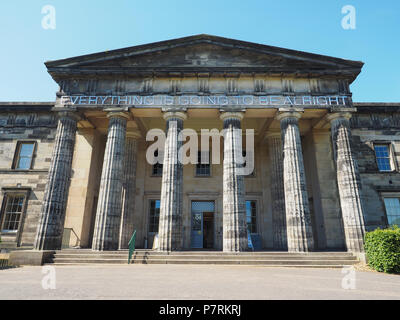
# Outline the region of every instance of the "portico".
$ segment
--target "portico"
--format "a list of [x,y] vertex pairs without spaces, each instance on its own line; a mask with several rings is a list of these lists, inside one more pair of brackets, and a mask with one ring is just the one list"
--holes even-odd
[[[354,111],[349,86],[361,70],[362,63],[205,35],[200,35],[100,54],[47,62],[48,71],[61,86],[54,110],[59,116],[57,133],[35,245],[36,249],[59,249],[62,245],[88,247],[100,251],[126,248],[133,230],[137,230],[137,247],[151,248],[156,234],[158,239],[157,251],[173,251],[200,248],[237,252],[248,250],[250,237],[258,249],[285,250],[292,252],[339,249],[362,253],[362,238],[365,230],[357,161],[353,155],[349,120]],[[181,147],[185,142],[179,136],[183,129],[190,129],[200,135],[202,129],[225,131],[218,147],[222,156],[219,163],[182,164],[179,160]],[[145,138],[152,128],[162,130],[166,136],[161,156],[163,164],[149,164],[145,153],[153,141]],[[246,129],[254,129],[254,170],[243,176],[237,157],[243,149],[247,154]],[[209,58],[204,65],[195,64],[198,55],[205,55]],[[334,179],[325,179],[317,171],[322,166]],[[63,238],[64,228],[74,229],[73,236]],[[327,152],[320,152],[322,139]],[[198,146],[203,144],[199,135]]]

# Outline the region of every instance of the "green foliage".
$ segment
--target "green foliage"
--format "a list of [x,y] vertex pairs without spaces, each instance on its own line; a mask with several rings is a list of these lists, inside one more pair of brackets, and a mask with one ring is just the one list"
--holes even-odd
[[400,228],[396,226],[383,230],[379,228],[373,231],[365,233],[365,249],[368,261],[368,265],[380,272],[393,273],[400,273]]

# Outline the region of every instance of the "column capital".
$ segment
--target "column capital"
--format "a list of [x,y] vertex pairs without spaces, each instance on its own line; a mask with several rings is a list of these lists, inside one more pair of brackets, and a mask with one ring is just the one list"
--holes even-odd
[[126,136],[127,140],[129,138],[137,140],[138,139],[142,138],[142,137],[141,133],[137,130],[127,130],[126,132]]
[[240,120],[242,120],[244,116],[244,112],[240,112],[224,111],[225,112],[221,112],[220,117],[221,120],[224,120],[230,118],[234,118]]
[[116,117],[121,118],[126,120],[130,119],[130,115],[127,113],[122,111],[116,110],[111,110],[113,111],[108,111],[107,116],[107,118],[114,118]]
[[297,120],[301,118],[302,114],[301,112],[295,111],[279,111],[277,115],[276,116],[276,120],[280,121],[285,119],[288,118],[293,118],[297,119]]
[[187,119],[187,115],[185,111],[165,111],[163,114],[163,118],[167,121],[171,119],[172,118],[178,118],[182,120],[186,120]]
[[343,119],[349,120],[351,118],[352,114],[349,112],[333,112],[326,115],[327,122],[328,120],[330,123],[334,120],[342,118]]
[[266,139],[270,138],[277,137],[281,138],[281,130],[277,130],[279,129],[275,130],[272,130],[268,131],[265,133],[265,137]]
[[80,114],[73,110],[68,110],[65,109],[61,110],[57,110],[57,115],[58,119],[64,118],[68,118],[72,119],[76,121],[78,121],[82,120],[83,117]]

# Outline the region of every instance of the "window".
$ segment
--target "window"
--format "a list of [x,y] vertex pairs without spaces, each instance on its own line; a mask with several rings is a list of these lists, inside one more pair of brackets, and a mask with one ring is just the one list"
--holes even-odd
[[256,201],[246,201],[246,219],[248,231],[250,233],[257,233],[256,216]]
[[149,223],[149,232],[158,232],[159,223],[160,205],[160,200],[150,200],[150,204]]
[[163,166],[162,164],[158,163],[157,163],[153,165],[152,170],[152,175],[155,176],[162,176]]
[[396,197],[386,197],[388,198],[384,198],[384,200],[386,211],[388,223],[391,226],[396,225],[400,227],[400,198]]
[[390,145],[388,144],[375,144],[374,146],[376,157],[376,159],[379,171],[392,171],[393,167],[390,154]]
[[[198,153],[198,158],[196,166],[196,176],[211,176],[210,163],[200,163],[202,162],[201,159],[202,152],[200,150]],[[208,162],[210,162],[210,157],[209,155]],[[205,152],[209,154],[208,150],[207,152],[206,150]]]
[[25,195],[7,195],[6,198],[6,206],[5,204],[3,223],[1,230],[3,232],[16,232],[18,231],[24,206]]
[[[163,166],[162,164],[157,162],[157,163],[153,165],[152,170],[152,175],[155,176],[162,176]],[[155,157],[158,157],[158,150],[156,150],[154,154]]]
[[31,169],[32,164],[32,160],[35,147],[35,142],[19,142],[17,143],[16,156],[14,162],[13,168],[16,169],[23,170],[27,170]]

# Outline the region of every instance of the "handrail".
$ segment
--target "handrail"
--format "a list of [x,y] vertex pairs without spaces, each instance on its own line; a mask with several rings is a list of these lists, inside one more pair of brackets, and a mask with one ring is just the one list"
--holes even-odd
[[[76,239],[75,246],[73,247],[75,247],[79,246],[81,241],[77,234],[73,228],[64,228],[64,230],[70,230],[72,234],[73,233],[75,235]],[[71,239],[71,235],[68,239],[68,248],[69,246],[70,241]]]
[[136,234],[136,230],[135,230],[128,244],[129,252],[128,260],[128,264],[130,264],[132,257],[133,253],[135,250]]

